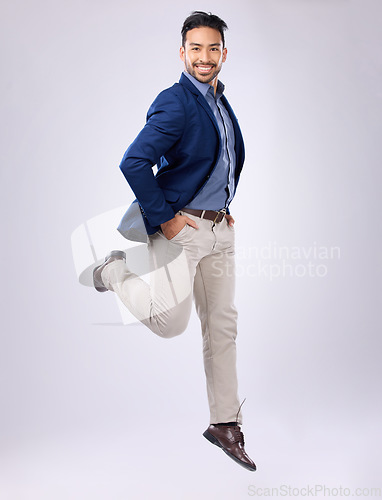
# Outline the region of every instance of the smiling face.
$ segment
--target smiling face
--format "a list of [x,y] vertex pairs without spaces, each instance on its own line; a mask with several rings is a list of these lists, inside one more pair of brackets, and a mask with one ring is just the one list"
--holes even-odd
[[186,71],[200,82],[204,83],[208,83],[212,85],[216,88],[218,75],[221,70],[223,62],[225,62],[227,54],[227,49],[223,47],[221,36],[219,31],[208,27],[198,27],[187,32],[185,44],[180,49],[180,58],[184,63]]

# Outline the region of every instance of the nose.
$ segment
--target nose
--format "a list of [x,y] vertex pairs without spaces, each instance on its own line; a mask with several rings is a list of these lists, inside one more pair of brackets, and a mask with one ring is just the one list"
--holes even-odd
[[207,49],[203,49],[203,51],[202,49],[199,55],[200,61],[201,63],[206,62],[208,62],[208,54]]

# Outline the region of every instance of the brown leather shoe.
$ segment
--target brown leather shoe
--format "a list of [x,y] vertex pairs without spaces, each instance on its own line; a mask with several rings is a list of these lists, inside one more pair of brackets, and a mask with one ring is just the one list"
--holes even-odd
[[120,259],[126,261],[126,254],[122,251],[114,250],[109,253],[105,258],[105,262],[99,266],[95,267],[93,271],[93,283],[96,290],[100,292],[104,292],[108,291],[104,284],[102,280],[101,274],[106,265],[116,260]]
[[239,464],[245,468],[252,471],[256,471],[256,466],[255,464],[246,453],[244,447],[244,436],[238,425],[232,426],[222,426],[210,425],[207,430],[202,435],[212,443],[223,449],[225,453]]

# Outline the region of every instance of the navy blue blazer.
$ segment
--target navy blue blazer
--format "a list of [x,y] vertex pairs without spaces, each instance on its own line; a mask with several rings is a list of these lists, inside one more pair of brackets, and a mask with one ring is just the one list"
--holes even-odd
[[[149,109],[145,126],[127,150],[120,164],[120,168],[133,191],[136,199],[121,221],[118,229],[126,238],[136,222],[131,214],[140,208],[147,234],[152,234],[159,230],[160,224],[169,220],[193,199],[204,186],[215,167],[222,147],[218,124],[208,103],[204,97],[186,76],[182,74],[179,82],[159,94]],[[235,191],[244,162],[244,143],[237,119],[224,94],[221,99],[231,118],[234,127],[236,160],[235,171]],[[152,167],[158,165],[158,170],[155,176]]]

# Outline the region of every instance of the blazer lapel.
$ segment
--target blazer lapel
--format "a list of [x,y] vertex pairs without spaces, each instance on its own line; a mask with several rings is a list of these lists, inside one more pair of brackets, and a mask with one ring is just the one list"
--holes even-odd
[[199,95],[197,98],[197,100],[201,105],[207,113],[210,118],[211,119],[220,138],[220,133],[219,129],[218,124],[209,104],[203,95],[199,93]]
[[218,135],[220,142],[220,134],[218,125],[214,115],[206,99],[192,83],[187,77],[182,74],[179,83],[185,87],[192,93],[196,96],[198,102],[204,109],[213,123]]

